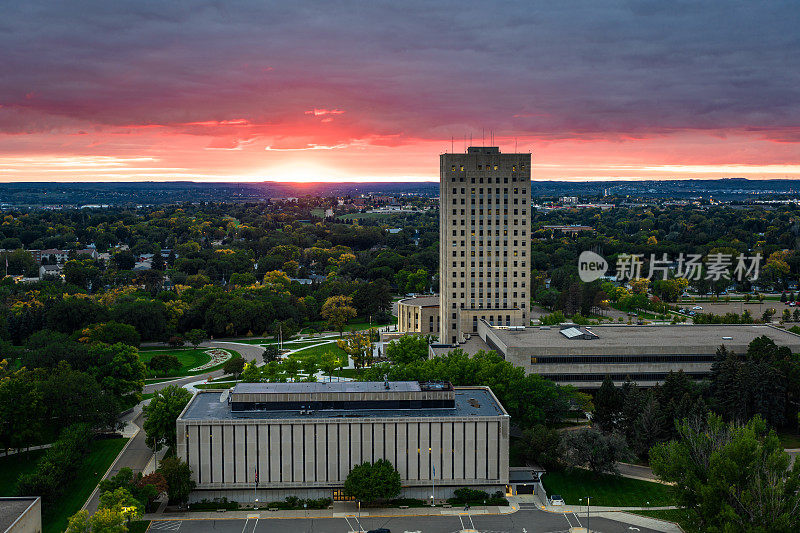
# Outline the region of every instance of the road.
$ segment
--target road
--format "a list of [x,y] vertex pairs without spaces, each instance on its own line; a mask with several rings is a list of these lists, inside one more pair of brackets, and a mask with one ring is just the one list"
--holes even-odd
[[[226,341],[208,341],[201,344],[199,347],[229,349],[238,352],[246,361],[255,360],[260,363],[264,352],[264,348],[260,346]],[[222,369],[210,372],[186,377],[166,382],[149,384],[145,385],[143,392],[146,394],[155,392],[171,385],[175,385],[182,386],[205,378],[210,377],[215,379],[224,375]]]
[[[112,466],[107,477],[111,477],[117,474],[122,468],[127,467],[132,469],[135,473],[143,470],[153,456],[153,451],[145,444],[145,433],[142,429],[132,438],[116,461]],[[96,490],[85,508],[91,515],[95,512],[99,504],[99,491]],[[143,414],[140,412],[132,422],[141,428],[143,423]]]
[[[212,531],[223,533],[281,533],[285,532],[308,533],[345,533],[358,528],[353,518],[349,519],[350,524],[343,518],[291,519],[253,519],[221,519],[170,521],[153,521],[148,531],[153,533],[161,531],[179,531],[183,533],[196,533]],[[585,526],[585,516],[567,515],[536,510],[522,510],[512,514],[496,515],[476,515],[472,517],[475,529],[482,532],[501,533],[551,533],[568,531],[570,527]],[[362,517],[359,522],[363,531],[382,527],[387,528],[393,533],[453,533],[462,529],[462,523],[459,516],[419,516],[415,517]],[[592,516],[589,525],[592,531],[606,533],[654,533],[658,531],[639,526],[632,528],[627,524],[613,520]],[[268,513],[262,511],[252,514],[268,517]],[[467,518],[463,517],[465,528],[471,527]]]

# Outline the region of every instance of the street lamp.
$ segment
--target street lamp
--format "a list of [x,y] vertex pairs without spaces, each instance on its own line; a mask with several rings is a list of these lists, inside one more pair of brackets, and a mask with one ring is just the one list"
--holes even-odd
[[432,501],[430,506],[435,507],[435,466],[433,463],[432,454],[432,450],[429,446],[429,458],[431,466],[432,493],[431,498]]
[[590,513],[589,509],[590,505],[590,497],[588,496],[586,497],[587,501],[587,525],[586,527],[587,531],[590,531],[589,526],[589,519]]

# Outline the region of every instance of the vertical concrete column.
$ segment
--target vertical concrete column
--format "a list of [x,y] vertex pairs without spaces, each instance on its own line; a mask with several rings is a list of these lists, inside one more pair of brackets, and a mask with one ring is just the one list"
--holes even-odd
[[419,443],[419,430],[418,423],[414,422],[407,423],[408,434],[407,437],[408,458],[407,471],[409,480],[419,480],[419,467],[420,454]]
[[453,445],[453,422],[445,422],[442,426],[441,442],[442,441],[441,479],[446,480],[453,479],[453,467],[452,469],[454,452]]
[[316,443],[316,425],[311,423],[303,425],[305,449],[304,477],[306,482],[313,482],[317,481],[316,470],[317,459],[316,452],[317,448]]
[[281,482],[288,482],[292,481],[293,455],[292,432],[292,424],[283,424],[280,426],[281,438],[280,440],[281,444],[280,452],[281,462]]
[[362,462],[373,462],[373,438],[372,434],[373,428],[373,422],[368,424],[361,424],[361,439],[362,437],[361,454]]
[[487,455],[489,464],[488,479],[498,479],[499,465],[498,449],[499,423],[494,421],[492,422],[488,422],[488,430],[489,434]]
[[268,426],[269,436],[269,472],[268,470],[269,477],[264,480],[273,483],[280,482],[281,478],[280,474],[281,470],[282,452],[281,434],[279,425],[275,424],[271,424]]
[[317,481],[328,481],[327,471],[329,462],[330,452],[328,445],[327,424],[315,424],[314,428],[315,434],[315,477]]
[[487,434],[487,423],[483,421],[476,422],[476,448],[475,452],[476,462],[476,468],[475,477],[478,479],[487,479],[487,453],[488,449]]
[[246,446],[244,425],[238,424],[234,427],[235,446],[236,450],[235,455],[236,459],[235,466],[235,483],[244,483],[246,480],[246,473],[247,465],[245,461],[245,452]]
[[475,476],[475,462],[476,448],[475,444],[476,440],[475,429],[475,423],[470,421],[464,423],[465,433],[464,449],[465,463],[464,477],[468,479],[473,479]]
[[346,478],[351,468],[351,457],[350,452],[349,427],[347,423],[342,423],[338,425],[339,441],[339,481],[343,482]]
[[229,484],[235,482],[235,471],[236,449],[233,445],[234,439],[234,427],[230,425],[224,425],[222,428],[222,446],[224,458],[224,482]]
[[[408,445],[408,424],[403,422],[397,424],[396,432],[397,460],[396,468],[400,475],[401,479],[405,480],[409,479],[408,466],[408,455],[410,452]],[[413,452],[416,453],[416,447]]]
[[199,426],[200,439],[199,443],[200,455],[199,483],[202,484],[211,482],[211,446],[210,429],[208,425],[204,424]]
[[464,471],[465,437],[464,429],[465,425],[464,421],[454,422],[454,445],[455,449],[454,458],[454,467],[453,478],[457,480],[464,479],[465,476]]
[[426,422],[421,422],[419,425],[419,446],[420,450],[419,457],[419,479],[423,480],[427,480],[431,478],[431,471],[432,469],[430,461],[431,448],[430,429],[430,423]]

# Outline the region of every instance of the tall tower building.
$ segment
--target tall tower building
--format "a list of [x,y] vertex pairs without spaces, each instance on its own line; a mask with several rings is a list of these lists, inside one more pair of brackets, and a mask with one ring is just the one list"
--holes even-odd
[[469,147],[466,154],[440,154],[440,342],[452,344],[465,341],[465,335],[476,334],[479,319],[495,325],[525,325],[529,320],[530,283],[529,276],[530,197],[531,155],[527,153],[501,154],[499,147]]

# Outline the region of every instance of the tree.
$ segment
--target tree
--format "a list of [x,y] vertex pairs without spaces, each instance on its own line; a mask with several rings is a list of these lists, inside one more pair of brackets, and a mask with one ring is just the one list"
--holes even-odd
[[618,474],[616,463],[622,461],[629,460],[632,456],[623,437],[615,433],[606,434],[591,428],[587,428],[574,431],[565,432],[562,437],[560,450],[565,463],[571,467],[587,467],[594,473],[609,473]]
[[605,432],[612,432],[618,427],[620,419],[622,413],[623,399],[610,376],[606,375],[600,387],[595,395],[594,402],[595,409],[592,418],[592,423]]
[[197,348],[197,346],[206,340],[208,336],[205,330],[196,328],[185,333],[185,337],[188,342],[193,345],[194,348]]
[[143,408],[145,419],[143,427],[146,433],[146,444],[155,451],[159,450],[162,446],[168,446],[174,448],[176,444],[176,420],[178,416],[188,403],[192,396],[190,392],[183,388],[175,385],[171,385],[156,392],[149,404]]
[[64,533],[125,533],[129,530],[126,525],[127,519],[122,512],[111,509],[103,508],[105,509],[98,509],[91,517],[86,510],[79,511],[74,515],[68,519],[68,526]]
[[388,359],[396,363],[406,364],[423,359],[427,358],[429,354],[429,344],[428,339],[423,336],[417,335],[403,335],[398,339],[392,340],[386,345],[385,354]]
[[797,462],[792,467],[789,456],[784,450],[774,430],[768,430],[765,420],[757,416],[743,426],[734,422],[726,423],[718,415],[708,414],[706,418],[686,419],[678,423],[679,438],[668,443],[656,445],[650,452],[650,463],[653,470],[663,481],[674,483],[681,504],[697,513],[699,530],[713,532],[739,531],[788,533],[800,529],[800,466]]
[[337,368],[339,363],[339,359],[336,354],[331,351],[327,351],[322,357],[319,365],[323,372],[325,374],[329,376],[329,381],[332,381],[332,377]]
[[89,369],[104,389],[119,397],[132,393],[139,394],[144,387],[145,373],[145,365],[139,360],[138,351],[135,347],[120,343],[110,345],[102,343],[97,343],[89,348],[89,356],[95,365]]
[[131,251],[127,250],[123,250],[118,252],[113,255],[111,259],[117,269],[122,270],[131,270],[135,267],[136,260]]
[[548,470],[555,470],[561,468],[560,445],[561,436],[556,429],[549,428],[541,424],[535,426],[524,430],[519,444],[521,453],[528,464],[542,467]]
[[230,375],[237,376],[243,371],[245,363],[242,357],[237,356],[231,358],[224,364],[223,368],[223,372]]
[[346,325],[349,320],[357,316],[356,310],[353,306],[353,301],[352,297],[339,295],[328,297],[322,307],[321,316],[327,321],[329,326],[339,332],[341,336]]
[[353,361],[356,368],[372,365],[373,356],[371,334],[359,331],[350,333],[347,337],[337,340],[337,346],[345,352]]
[[401,492],[401,480],[400,475],[393,465],[388,460],[380,459],[373,463],[367,462],[355,466],[349,473],[344,484],[345,494],[363,502],[383,501],[396,497]]
[[166,374],[170,372],[179,370],[182,366],[177,356],[173,354],[165,353],[157,354],[153,355],[147,365],[154,374]]
[[280,352],[279,347],[275,344],[271,344],[264,347],[264,351],[262,356],[264,363],[267,363],[278,360],[280,357]]
[[81,331],[78,340],[80,342],[92,343],[99,342],[110,344],[114,344],[118,342],[138,347],[141,339],[139,334],[133,326],[112,321],[89,325]]
[[170,457],[165,457],[159,464],[158,472],[162,474],[168,485],[168,496],[170,502],[179,503],[186,501],[191,491],[195,488],[196,484],[191,478],[192,471],[188,464],[176,457],[172,456]]
[[245,363],[245,365],[240,375],[240,381],[247,383],[262,382],[262,373],[261,369],[257,366],[255,360]]
[[120,487],[112,491],[107,491],[101,494],[100,498],[99,509],[109,509],[120,512],[130,520],[138,520],[143,515],[144,509],[144,504],[134,497],[128,489]]

